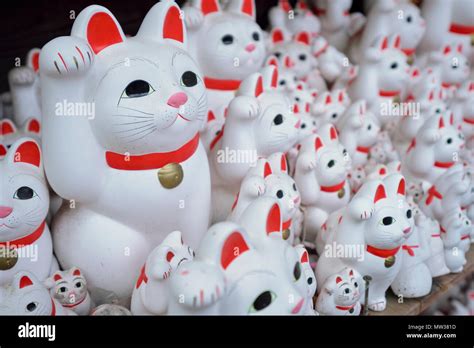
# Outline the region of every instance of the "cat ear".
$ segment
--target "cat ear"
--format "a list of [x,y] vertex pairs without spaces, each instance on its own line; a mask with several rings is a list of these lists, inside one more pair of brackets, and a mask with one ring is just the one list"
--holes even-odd
[[34,70],[37,74],[39,70],[39,61],[40,51],[42,51],[38,48],[34,48],[30,50],[27,55],[27,66]]
[[8,119],[5,119],[0,121],[0,135],[4,135],[3,136],[16,133],[17,131],[16,127],[12,120]]
[[288,173],[288,169],[287,160],[285,154],[282,152],[277,152],[275,153],[274,153],[268,157],[268,161],[273,172],[281,172]]
[[278,70],[277,66],[271,65],[267,66],[265,66],[261,71],[262,77],[263,79],[264,89],[267,90],[276,88],[278,83]]
[[315,139],[315,149],[316,153],[320,148],[322,148],[324,145],[321,138],[318,136],[316,136]]
[[25,122],[24,129],[27,132],[31,133],[40,134],[41,132],[41,125],[39,121],[35,118],[30,118]]
[[449,120],[450,125],[454,125],[454,116],[453,112],[451,112]]
[[273,173],[272,172],[272,171],[269,163],[267,162],[265,162],[264,167],[263,177],[265,178]]
[[332,103],[332,99],[330,94],[328,92],[324,100],[324,102],[327,106],[328,105]]
[[329,129],[329,133],[331,141],[332,140],[337,140],[338,138],[338,136],[336,128],[333,126],[332,125]]
[[308,263],[309,261],[309,256],[307,250],[304,250],[301,255],[300,260],[301,263]]
[[340,92],[339,90],[338,97],[338,101],[339,103],[343,103],[345,98],[345,94],[343,90],[341,90]]
[[285,155],[283,153],[281,156],[281,161],[280,163],[281,167],[280,167],[283,172],[287,173],[288,171],[287,160]]
[[390,47],[392,47],[394,49],[400,49],[401,44],[401,40],[400,35],[396,35],[390,38]]
[[61,275],[59,273],[55,273],[53,276],[53,280],[56,282],[63,279]]
[[73,36],[84,38],[89,44],[95,54],[99,54],[104,49],[115,44],[121,43],[125,40],[125,36],[118,22],[111,12],[104,7],[97,5],[91,5],[84,9],[78,16],[74,22],[71,34]]
[[383,37],[379,37],[374,41],[374,45],[372,45],[380,50],[378,51],[383,51],[387,49],[389,44],[388,39],[389,38],[385,36]]
[[274,28],[271,32],[271,39],[273,44],[281,43],[285,41],[285,36],[283,30],[279,28]]
[[261,74],[259,73],[254,73],[246,78],[241,84],[238,91],[238,95],[243,95],[247,96],[256,97],[255,98],[259,96],[263,93],[263,79]]
[[207,116],[207,122],[210,122],[216,119],[215,115],[214,115],[213,111],[209,110]]
[[73,277],[74,276],[82,276],[80,269],[76,267],[75,267],[71,269]]
[[181,11],[177,4],[172,1],[162,1],[153,6],[146,15],[137,34],[137,37],[145,37],[156,41],[165,40],[179,46],[186,46],[186,29]]
[[282,222],[280,208],[275,198],[271,197],[260,197],[252,202],[247,208],[242,215],[239,222],[251,236],[255,238],[255,240],[261,240],[266,237],[275,237],[281,239],[283,238],[281,231]]
[[218,0],[196,0],[192,1],[192,6],[201,10],[201,12],[205,15],[221,11],[220,7],[219,2]]
[[279,65],[279,63],[277,57],[273,55],[272,55],[267,58],[265,65],[269,66],[273,66],[278,67]]
[[33,274],[30,273],[26,271],[19,271],[14,277],[12,284],[14,288],[19,289],[23,289],[30,286],[34,285],[37,281]]
[[380,200],[386,198],[386,195],[384,186],[381,184],[379,184],[376,190],[376,192],[374,196],[374,203],[375,203]]
[[227,269],[230,264],[243,253],[249,250],[249,247],[244,238],[242,234],[238,231],[233,231],[227,238],[222,246],[220,264],[223,269]]
[[353,277],[354,276],[354,272],[353,269],[349,269],[349,272],[348,273],[350,277]]
[[438,128],[441,129],[445,127],[444,120],[442,116],[440,116],[438,124]]
[[304,32],[300,32],[295,35],[295,41],[303,44],[309,46],[310,44],[311,36],[309,32],[303,31]]
[[244,14],[250,16],[254,21],[256,18],[256,10],[255,1],[253,0],[231,0],[233,1],[229,1],[229,3],[226,9],[227,11],[235,13],[239,13]]
[[292,10],[291,4],[290,4],[289,0],[279,0],[278,5],[280,8],[286,12],[288,12]]
[[36,141],[30,138],[20,138],[13,144],[8,152],[9,161],[12,163],[20,163],[32,165],[38,168],[42,169],[42,160],[41,151],[39,146]]
[[7,148],[2,144],[0,144],[0,157],[2,157],[6,155],[7,153]]
[[336,280],[336,284],[338,284],[342,282],[344,280],[339,276],[337,276],[335,282]]
[[444,55],[448,55],[451,51],[451,47],[450,45],[446,45],[443,49],[443,53]]

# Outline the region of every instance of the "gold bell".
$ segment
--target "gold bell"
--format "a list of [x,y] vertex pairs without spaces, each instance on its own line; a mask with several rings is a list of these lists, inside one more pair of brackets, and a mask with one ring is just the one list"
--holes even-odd
[[392,267],[395,263],[396,259],[395,256],[390,256],[386,258],[384,264],[385,267],[388,268]]
[[164,188],[168,189],[172,189],[180,185],[184,177],[184,173],[182,167],[179,163],[169,163],[160,169],[157,174],[159,181]]
[[291,231],[290,233],[290,229],[286,229],[282,231],[282,236],[284,240],[285,240],[289,239]]
[[341,199],[344,197],[345,193],[345,189],[344,187],[340,189],[337,194],[338,198]]
[[18,254],[16,248],[12,248],[10,249],[3,247],[1,248],[0,249],[0,271],[5,271],[10,269],[14,267],[18,261]]

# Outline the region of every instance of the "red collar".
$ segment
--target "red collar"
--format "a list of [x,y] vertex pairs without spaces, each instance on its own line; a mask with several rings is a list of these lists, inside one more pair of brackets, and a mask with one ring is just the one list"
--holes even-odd
[[431,188],[427,191],[428,195],[428,196],[425,203],[427,204],[425,205],[430,205],[434,199],[434,198],[443,199],[443,198],[442,194],[438,191],[437,190],[435,186],[434,185],[430,187]]
[[347,311],[354,308],[356,304],[355,302],[353,305],[349,306],[337,306],[336,304],[336,307],[337,309]]
[[410,56],[414,54],[415,50],[414,48],[403,48],[405,49],[401,49],[404,54],[409,57]]
[[321,186],[321,191],[326,192],[332,193],[333,192],[337,192],[343,188],[346,182],[345,180],[340,183],[336,185],[332,186]]
[[180,163],[185,161],[191,157],[195,152],[199,144],[199,133],[197,133],[191,140],[178,149],[174,151],[162,153],[153,153],[142,155],[132,155],[128,156],[108,151],[106,153],[106,161],[110,168],[121,170],[143,170],[158,169],[170,163]]
[[409,256],[415,256],[415,254],[413,250],[415,248],[419,248],[419,245],[403,245],[402,248],[403,250],[407,251]]
[[41,236],[43,232],[46,225],[46,221],[43,221],[35,231],[34,231],[30,234],[24,237],[15,240],[4,242],[0,242],[0,246],[4,247],[8,245],[10,247],[21,248],[25,246],[30,245],[37,241]]
[[474,125],[474,119],[463,118],[463,121],[469,124]]
[[381,249],[373,247],[374,246],[367,245],[367,252],[368,252],[376,256],[383,258],[387,258],[391,256],[393,256],[399,251],[400,247],[400,246],[393,249]]
[[[327,9],[319,8],[315,6],[313,9],[316,15],[321,16],[326,15],[327,11],[325,10]],[[343,14],[345,16],[349,16],[350,12],[348,11],[344,11]]]
[[237,90],[240,86],[241,82],[240,80],[223,80],[206,77],[204,77],[204,82],[207,89],[216,90],[229,91],[233,91]]
[[370,152],[371,147],[369,147],[357,146],[356,150],[359,152],[367,154]]
[[408,154],[416,145],[416,138],[413,138],[408,148],[407,149],[406,153]]
[[72,308],[77,306],[82,303],[86,299],[87,295],[81,300],[81,301],[73,303],[67,304],[62,304],[63,307]]
[[329,46],[329,43],[326,43],[323,48],[322,48],[317,52],[313,54],[315,55],[313,56],[318,57],[326,51]]
[[137,289],[138,289],[144,281],[145,285],[148,281],[148,278],[145,272],[145,269],[146,263],[142,268],[140,272],[139,278],[137,279],[136,288]]
[[56,308],[54,300],[51,297],[52,308],[51,313],[50,315],[52,316],[56,316]]
[[400,94],[400,90],[379,90],[379,96],[384,97],[392,97],[396,96]]
[[474,26],[469,26],[461,24],[453,23],[451,23],[449,30],[450,32],[463,35],[469,35],[474,34]]
[[442,233],[446,233],[446,231],[441,225],[440,227],[440,232]]
[[213,139],[210,145],[210,151],[211,149],[212,151],[215,146],[223,136],[224,134],[224,124],[221,130],[217,136]]
[[461,238],[461,240],[469,239],[470,237],[470,235],[468,234],[464,235],[462,235]]
[[446,88],[455,87],[459,87],[459,84],[452,83],[442,82],[442,87]]
[[430,236],[435,237],[439,237],[442,235],[438,234],[433,234]]
[[442,168],[448,168],[452,167],[455,163],[453,162],[442,162],[436,161],[434,164],[435,167]]
[[290,219],[285,222],[283,222],[282,226],[282,230],[285,230],[290,228],[291,227],[292,219]]

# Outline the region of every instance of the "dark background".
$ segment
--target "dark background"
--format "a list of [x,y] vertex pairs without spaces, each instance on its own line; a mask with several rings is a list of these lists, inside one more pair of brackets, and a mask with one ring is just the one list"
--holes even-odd
[[[71,0],[37,0],[33,1],[17,0],[0,0],[0,26],[2,35],[0,37],[0,92],[8,91],[8,84],[7,77],[8,71],[14,67],[15,59],[20,58],[23,62],[29,49],[36,47],[40,48],[55,37],[69,35],[73,21],[70,17],[70,11],[75,11],[76,17],[87,5],[98,4],[108,8],[116,17],[126,34],[135,35],[147,11],[155,4],[157,0]],[[265,29],[268,24],[267,15],[269,9],[277,4],[278,0],[255,0],[257,8],[257,19],[261,27]],[[353,8],[360,11],[362,0],[354,0]],[[182,5],[185,0],[177,0],[178,5]]]

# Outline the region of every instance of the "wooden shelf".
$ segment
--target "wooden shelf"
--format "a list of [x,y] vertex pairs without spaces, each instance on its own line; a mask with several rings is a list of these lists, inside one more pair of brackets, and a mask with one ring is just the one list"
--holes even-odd
[[421,314],[446,294],[452,286],[459,284],[468,277],[474,274],[474,247],[471,248],[466,255],[467,262],[462,273],[450,274],[432,279],[433,283],[431,293],[425,297],[414,299],[404,299],[403,303],[398,303],[398,299],[391,290],[387,290],[387,307],[385,311],[379,312],[375,312],[369,311],[369,315],[373,316],[384,315],[400,315],[404,316]]

